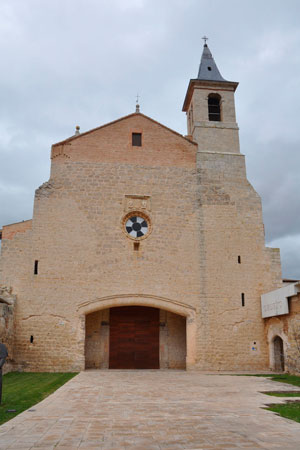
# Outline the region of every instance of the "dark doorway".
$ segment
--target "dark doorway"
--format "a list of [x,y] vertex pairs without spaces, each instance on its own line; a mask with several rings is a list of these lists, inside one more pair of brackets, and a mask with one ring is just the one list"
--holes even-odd
[[280,336],[276,336],[274,339],[274,347],[275,367],[275,371],[282,372],[280,371],[284,371],[284,354],[283,341]]
[[133,306],[119,307],[111,308],[110,313],[110,332],[109,355],[109,369],[159,369],[159,309],[149,307]]

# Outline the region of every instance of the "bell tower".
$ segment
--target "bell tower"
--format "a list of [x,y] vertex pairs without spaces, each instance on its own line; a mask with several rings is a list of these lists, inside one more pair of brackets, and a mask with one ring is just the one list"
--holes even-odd
[[206,42],[207,38],[205,36],[205,41],[198,74],[197,78],[190,80],[183,106],[183,110],[187,115],[187,126],[188,132],[198,144],[198,151],[210,151],[224,153],[239,153],[239,143],[238,126],[236,122],[234,93],[238,85],[237,82],[229,81],[225,80],[220,73]]

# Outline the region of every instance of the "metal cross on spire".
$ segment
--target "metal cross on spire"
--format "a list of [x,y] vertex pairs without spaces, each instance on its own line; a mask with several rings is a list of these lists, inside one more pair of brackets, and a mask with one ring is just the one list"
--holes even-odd
[[209,38],[204,35],[202,38],[204,40],[205,44],[203,45],[206,45],[206,42],[208,39]]
[[138,93],[137,92],[136,99],[136,113],[139,113],[140,112],[139,97],[140,97]]

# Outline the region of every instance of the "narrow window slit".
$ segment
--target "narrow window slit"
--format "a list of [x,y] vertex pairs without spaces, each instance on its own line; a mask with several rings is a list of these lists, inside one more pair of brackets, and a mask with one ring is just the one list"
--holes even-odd
[[245,305],[245,297],[244,293],[241,293],[241,297],[242,307],[246,306]]
[[138,251],[139,250],[140,244],[139,242],[134,242],[134,251]]
[[33,335],[31,335],[30,338],[30,343],[33,343],[34,339]]
[[241,256],[239,254],[238,259],[238,264],[241,264]]
[[34,265],[34,274],[37,275],[38,273],[38,260],[35,260]]

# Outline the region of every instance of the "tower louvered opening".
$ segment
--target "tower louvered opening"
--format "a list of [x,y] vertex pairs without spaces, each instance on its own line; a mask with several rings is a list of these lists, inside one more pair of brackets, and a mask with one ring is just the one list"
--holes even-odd
[[210,94],[208,98],[208,111],[209,121],[221,121],[221,97],[217,94]]

